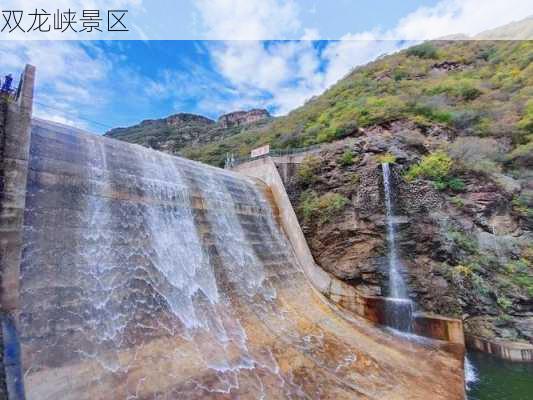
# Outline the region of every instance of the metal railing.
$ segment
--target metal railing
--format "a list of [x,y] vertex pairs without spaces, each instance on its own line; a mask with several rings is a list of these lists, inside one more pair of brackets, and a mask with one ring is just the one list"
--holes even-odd
[[225,168],[231,168],[237,165],[239,165],[252,160],[260,159],[268,157],[278,157],[294,155],[318,150],[322,147],[319,144],[300,148],[274,149],[271,149],[268,153],[258,156],[252,157],[250,156],[238,158],[234,158],[233,155],[228,154],[226,158],[228,161]]

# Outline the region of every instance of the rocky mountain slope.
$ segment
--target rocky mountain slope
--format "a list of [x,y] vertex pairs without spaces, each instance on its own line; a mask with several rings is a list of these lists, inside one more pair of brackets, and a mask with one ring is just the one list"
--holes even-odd
[[220,116],[217,121],[198,115],[186,113],[179,113],[162,119],[146,120],[134,126],[123,128],[116,128],[109,131],[104,135],[114,138],[143,145],[173,154],[180,154],[180,150],[188,146],[196,146],[219,142],[223,139],[241,132],[245,128],[262,126],[272,118],[266,109],[254,109],[249,111],[237,111]]
[[510,157],[519,157],[532,148],[530,133],[533,119],[533,41],[437,41],[424,43],[382,58],[354,70],[323,94],[310,100],[304,105],[285,116],[271,120],[268,124],[258,127],[251,127],[234,136],[227,137],[221,141],[183,150],[182,154],[194,159],[221,166],[225,153],[230,150],[237,156],[247,156],[251,149],[269,143],[274,148],[301,147],[335,141],[345,137],[359,134],[360,129],[397,120],[407,120],[421,127],[430,127],[435,124],[442,124],[465,135],[503,137],[512,141],[514,153]]
[[[399,229],[398,246],[410,295],[419,309],[444,315],[464,318],[466,333],[489,338],[533,342],[533,188],[532,171],[513,177],[496,170],[472,168],[470,162],[477,159],[482,150],[503,156],[509,147],[490,138],[462,137],[443,125],[424,130],[408,121],[397,121],[366,129],[356,138],[350,138],[328,145],[318,154],[307,158],[287,186],[292,201],[315,259],[324,269],[368,294],[388,295],[387,247],[384,198],[381,162],[390,161],[393,173],[393,192]],[[429,175],[408,176],[421,165],[431,173],[442,167],[434,159],[447,165],[442,181]],[[439,182],[448,182],[444,188]]]

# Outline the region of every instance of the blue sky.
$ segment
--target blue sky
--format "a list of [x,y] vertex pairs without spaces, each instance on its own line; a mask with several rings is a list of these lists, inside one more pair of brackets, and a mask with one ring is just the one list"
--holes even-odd
[[[303,104],[307,99],[324,91],[356,66],[363,64],[385,53],[391,53],[417,41],[457,33],[474,34],[533,14],[533,4],[522,0],[485,0],[481,9],[477,0],[424,0],[414,1],[324,0],[308,1],[284,0],[211,0],[181,1],[109,0],[105,5],[129,8],[136,26],[144,38],[165,37],[188,37],[218,39],[214,40],[72,41],[0,41],[0,72],[19,72],[25,63],[36,64],[38,80],[34,115],[101,133],[112,127],[127,126],[149,118],[158,118],[179,112],[192,112],[215,118],[225,112],[256,107],[266,108],[275,115],[282,115]],[[12,1],[24,9],[29,3],[25,0]],[[61,0],[73,7],[82,0]],[[291,40],[263,40],[272,38],[291,38]],[[35,7],[40,0],[30,2]],[[322,40],[333,37],[340,40]]]

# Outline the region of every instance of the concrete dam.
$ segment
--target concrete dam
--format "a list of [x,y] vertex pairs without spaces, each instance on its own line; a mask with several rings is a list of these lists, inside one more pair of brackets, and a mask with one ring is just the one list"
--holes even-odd
[[[306,243],[296,243],[287,220],[287,204],[280,204],[278,188],[268,181],[178,158],[145,148],[90,134],[70,127],[35,119],[30,122],[32,103],[9,104],[2,128],[2,233],[2,281],[3,389],[9,399],[370,399],[464,399],[463,346],[448,338],[433,339],[395,334],[324,293],[300,252]],[[32,76],[28,76],[23,89],[31,98]]]

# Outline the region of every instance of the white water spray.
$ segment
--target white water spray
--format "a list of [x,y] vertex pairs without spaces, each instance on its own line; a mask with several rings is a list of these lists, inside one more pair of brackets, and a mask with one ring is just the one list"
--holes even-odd
[[396,245],[396,222],[391,184],[390,168],[388,163],[382,163],[383,178],[386,210],[387,239],[388,249],[389,295],[386,305],[387,315],[387,325],[402,331],[412,331],[412,324],[413,304],[408,296],[406,286],[400,271],[402,266],[398,256]]
[[396,246],[396,227],[393,202],[392,203],[392,198],[390,176],[390,169],[388,163],[383,163],[382,166],[384,187],[386,211],[387,237],[388,251],[389,280],[390,296],[397,299],[408,299],[405,283],[400,273],[401,264],[398,257]]

